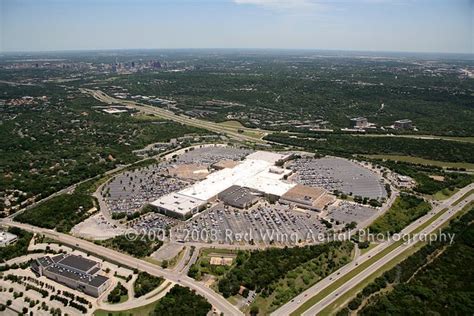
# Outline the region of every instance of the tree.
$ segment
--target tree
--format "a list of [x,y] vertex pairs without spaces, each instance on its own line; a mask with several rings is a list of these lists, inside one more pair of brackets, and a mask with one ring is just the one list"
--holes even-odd
[[205,316],[211,311],[212,305],[208,303],[206,299],[188,288],[175,285],[156,305],[152,315],[157,316],[193,315],[200,316]]
[[259,311],[259,307],[255,305],[252,305],[250,312],[250,315],[254,316],[258,315]]
[[357,223],[354,221],[351,222],[346,224],[345,226],[346,230],[351,230],[356,228],[357,227]]

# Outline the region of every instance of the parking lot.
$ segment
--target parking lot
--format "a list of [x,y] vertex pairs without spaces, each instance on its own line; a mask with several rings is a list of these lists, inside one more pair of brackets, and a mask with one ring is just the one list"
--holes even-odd
[[294,170],[296,174],[290,178],[297,183],[315,187],[321,187],[331,192],[337,190],[346,194],[356,196],[367,197],[371,199],[380,199],[387,196],[384,186],[382,178],[374,172],[355,163],[346,159],[333,157],[326,157],[318,159],[310,157],[306,157],[290,162],[287,167]]
[[[126,226],[144,232],[162,231],[170,229],[174,241],[223,244],[292,245],[309,242],[308,238],[312,238],[326,234],[329,229],[337,230],[352,222],[360,223],[370,218],[376,212],[373,208],[346,201],[339,201],[322,213],[295,209],[292,205],[271,204],[263,199],[247,210],[238,209],[219,202],[188,221],[184,222],[156,213],[150,213],[129,222]],[[120,174],[104,187],[101,192],[111,212],[124,212],[130,214],[140,209],[144,204],[152,201],[166,194],[180,190],[190,185],[196,180],[182,180],[167,174],[169,167],[197,164],[202,168],[210,168],[212,164],[222,161],[238,161],[249,154],[251,150],[220,146],[216,147],[197,148],[184,153],[179,156],[163,162]],[[294,173],[291,177],[291,181],[314,187],[322,187],[330,191],[338,190],[348,194],[372,198],[381,198],[387,196],[380,176],[364,167],[346,159],[331,157],[317,159],[308,156],[289,162],[286,167],[293,169]],[[332,223],[333,227],[326,222],[322,218]]]
[[180,242],[230,244],[252,244],[264,246],[273,245],[294,245],[302,242],[315,242],[313,238],[318,238],[328,232],[328,228],[322,223],[321,219],[327,220],[333,224],[332,230],[337,231],[352,222],[360,223],[370,218],[376,212],[376,208],[346,201],[339,201],[332,205],[323,213],[293,209],[287,205],[273,204],[263,201],[246,210],[239,209],[219,203],[206,210],[185,222],[155,213],[151,213],[132,221],[129,226],[140,232],[156,232],[171,229],[172,240]]
[[145,232],[154,231],[165,230],[174,226],[181,221],[161,214],[155,213],[149,213],[144,215],[137,219],[133,220],[129,223],[129,227],[134,229],[140,232]]
[[176,158],[176,162],[181,163],[187,164],[191,163],[202,164],[206,164],[210,165],[217,162],[221,160],[234,160],[238,161],[252,152],[252,150],[240,148],[224,146],[218,146],[214,147],[196,148],[183,154]]
[[187,181],[174,177],[170,177],[168,173],[168,168],[186,164],[195,164],[206,168],[219,161],[224,160],[239,160],[252,152],[251,150],[232,147],[207,147],[191,150],[170,161],[161,162],[161,163],[139,168],[133,171],[127,171],[118,175],[103,187],[101,194],[108,208],[111,213],[125,213],[130,214],[140,210],[142,206],[159,198],[169,193],[181,190],[195,181],[191,180]]
[[126,231],[124,228],[106,219],[102,213],[97,213],[89,218],[73,227],[71,231],[71,234],[78,237],[87,238],[95,240],[103,240],[117,236],[122,234]]
[[[309,234],[318,234],[323,233],[327,230],[318,218],[318,213],[310,211],[306,212],[293,211],[286,205],[271,205],[265,202],[256,205],[248,210],[242,210],[227,206],[220,203],[208,210],[195,217],[187,223],[180,225],[179,230],[183,231],[180,235],[185,241],[198,242],[203,242],[210,241],[227,244],[252,243],[265,245],[278,244],[293,245],[301,240],[303,241],[307,239]],[[207,238],[207,235],[216,234],[212,237]],[[239,242],[240,237],[245,239]],[[198,241],[193,237],[198,237]]]
[[152,201],[164,195],[181,189],[189,185],[189,182],[165,176],[166,170],[162,165],[153,165],[145,167],[132,171],[128,171],[117,176],[104,187],[101,193],[111,213],[118,213],[123,212],[130,214],[139,210],[144,204]]
[[364,206],[359,204],[343,201],[339,201],[334,205],[329,206],[326,217],[327,220],[333,220],[333,223],[339,222],[343,226],[348,223],[355,222],[359,223],[363,222],[371,217],[377,210],[369,206]]

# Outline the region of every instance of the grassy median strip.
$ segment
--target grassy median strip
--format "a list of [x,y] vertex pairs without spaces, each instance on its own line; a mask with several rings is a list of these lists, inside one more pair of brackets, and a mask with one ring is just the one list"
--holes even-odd
[[[299,308],[289,315],[300,315],[344,284],[360,273],[374,263],[398,247],[403,243],[403,239],[399,241],[395,242],[382,251],[371,258],[360,264],[359,266],[337,280],[301,305]],[[410,233],[418,233],[430,225],[446,212],[449,208],[445,208]],[[474,192],[474,190],[471,190],[454,203],[451,205],[458,205],[461,201]]]
[[419,242],[413,246],[403,252],[399,255],[394,258],[371,274],[361,282],[344,294],[340,296],[337,300],[318,313],[318,315],[332,315],[343,305],[365,288],[369,284],[373,282],[376,278],[380,276],[385,272],[391,269],[411,255],[418,251],[422,247],[426,244],[423,242]]
[[383,159],[397,161],[405,162],[414,164],[418,164],[432,166],[436,166],[444,168],[464,168],[470,170],[474,169],[474,164],[470,163],[460,162],[450,162],[435,160],[428,159],[404,155],[392,155],[388,154],[384,155],[376,154],[374,155],[365,155],[366,157],[374,159]]
[[[346,293],[341,296],[334,302],[321,311],[318,315],[330,315],[335,313],[340,306],[353,297],[367,285],[384,272],[392,268],[397,264],[401,262],[424,246],[425,242],[418,242],[391,260],[386,264],[371,274],[361,282]],[[429,220],[410,233],[412,234],[416,234],[423,230],[434,222],[446,212],[449,208],[445,208],[439,212]],[[457,212],[450,217],[446,224],[463,213],[473,205],[473,202],[464,207],[461,211]],[[474,190],[471,190],[458,200],[456,202],[458,204],[472,193]],[[315,304],[326,296],[333,292],[332,290],[313,304]],[[304,310],[301,313],[309,309],[309,307]]]
[[[412,246],[399,255],[394,258],[385,265],[370,275],[361,282],[346,293],[341,296],[334,302],[319,313],[319,315],[331,315],[336,313],[338,309],[346,303],[353,297],[354,297],[368,285],[385,272],[393,268],[399,263],[403,261],[416,252],[426,244],[425,242],[418,242]],[[441,227],[447,226],[451,220],[461,216],[474,205],[474,203],[471,202],[462,209],[451,216],[449,220],[444,224]],[[429,221],[425,224],[429,225],[442,215],[442,214],[449,209],[446,208],[441,211]],[[413,231],[413,234],[417,233],[418,229]]]
[[462,201],[470,195],[474,193],[474,189],[472,189],[466,193],[459,199],[452,204],[452,206],[455,206],[462,202]]
[[317,294],[304,303],[296,310],[289,315],[300,315],[328,295],[350,280],[378,260],[395,249],[404,242],[400,240],[400,241],[394,243],[373,257],[362,263],[353,270],[347,274],[338,279],[330,285],[325,288]]
[[417,228],[412,231],[411,234],[416,234],[420,232],[424,229],[430,225],[443,215],[447,210],[448,212],[448,208],[445,208],[436,214],[423,224]]

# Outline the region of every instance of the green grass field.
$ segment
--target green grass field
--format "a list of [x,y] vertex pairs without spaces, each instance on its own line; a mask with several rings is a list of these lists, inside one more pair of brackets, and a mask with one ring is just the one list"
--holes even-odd
[[380,276],[385,272],[391,269],[417,251],[426,244],[421,242],[418,243],[390,261],[385,265],[377,270],[364,280],[355,287],[346,293],[340,296],[337,300],[327,307],[321,311],[318,315],[333,315],[351,299],[354,297],[369,284],[373,282],[376,278]]
[[439,191],[432,196],[435,200],[444,200],[449,198],[453,195],[459,191],[460,190],[456,188],[453,190],[449,190],[449,188],[446,188],[446,189]]
[[[465,137],[445,136],[440,136],[424,135],[420,135],[417,137],[424,138],[430,138],[443,140],[454,141],[470,143],[474,143],[474,137]],[[401,135],[401,137],[405,137],[410,138],[415,137],[417,136],[405,135]]]
[[[220,278],[233,267],[234,267],[236,263],[233,259],[231,266],[215,266],[210,264],[212,254],[220,255],[225,257],[229,256],[232,257],[236,257],[238,252],[237,250],[228,249],[208,248],[201,248],[198,258],[193,266],[192,264],[191,270],[197,269],[195,277],[199,280],[203,275],[207,274],[212,275],[218,279]],[[214,283],[213,286],[217,286]]]
[[[403,243],[401,239],[400,241],[394,243],[379,253],[358,266],[349,273],[337,280],[304,303],[295,311],[291,315],[293,316],[300,315],[325,297],[350,280],[365,269],[375,262],[395,249]],[[431,219],[421,225],[410,233],[414,234],[421,231],[430,225],[444,213],[449,209],[445,208],[437,214]],[[466,194],[455,202],[453,205],[455,205],[461,201],[466,197],[473,193],[474,190],[472,190]],[[453,217],[457,216],[457,213]],[[401,257],[402,256],[404,258],[402,253]]]
[[135,316],[148,315],[153,311],[156,304],[156,302],[153,302],[153,303],[143,306],[127,310],[121,311],[115,311],[99,310],[95,311],[93,315],[98,316],[131,316],[129,315]]
[[335,281],[330,285],[319,292],[319,293],[312,297],[304,303],[295,311],[291,315],[293,316],[300,315],[314,305],[344,284],[360,273],[381,258],[395,249],[404,242],[401,240],[394,243],[376,255],[367,260],[358,266],[350,272]]
[[417,157],[398,155],[363,155],[372,159],[383,159],[397,161],[412,163],[416,164],[429,165],[436,166],[444,168],[464,168],[467,170],[474,170],[474,164],[470,163],[445,162],[443,161],[431,160]]
[[[154,310],[155,306],[159,300],[157,300],[149,304],[131,309],[120,311],[109,311],[101,309],[94,311],[93,315],[96,316],[137,316],[148,315]],[[155,296],[156,296],[161,293],[167,289],[168,289],[171,284],[172,283],[168,283],[163,289],[154,295]]]
[[231,131],[236,132],[240,129],[243,131],[243,135],[259,139],[261,139],[266,133],[262,131],[259,131],[255,129],[251,129],[247,128],[244,126],[238,121],[234,120],[229,120],[231,121],[226,121],[219,123],[218,124],[222,126],[224,128]]
[[[409,138],[430,139],[434,139],[452,141],[471,143],[474,143],[474,137],[466,137],[444,136],[422,135],[396,135],[391,137]],[[387,137],[387,135],[379,134],[356,134],[353,136],[374,137]]]
[[122,303],[127,301],[129,298],[129,296],[127,295],[123,295],[120,297],[120,301],[117,303]]
[[379,244],[376,243],[370,243],[369,247],[362,249],[360,249],[360,255],[363,255],[374,248]]
[[244,127],[239,121],[235,120],[228,120],[230,121],[225,121],[217,124],[222,125],[227,127],[238,128],[244,128]]

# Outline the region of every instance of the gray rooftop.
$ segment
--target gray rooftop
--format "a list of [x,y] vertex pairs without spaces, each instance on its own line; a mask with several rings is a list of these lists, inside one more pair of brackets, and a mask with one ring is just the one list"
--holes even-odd
[[80,271],[84,273],[86,273],[91,270],[91,269],[97,265],[97,262],[84,258],[80,256],[72,255],[70,255],[65,257],[61,260],[58,263],[66,267],[69,267]]
[[97,274],[100,270],[95,261],[81,257],[82,256],[61,254],[53,257],[47,256],[39,258],[36,260],[34,265],[41,265],[47,271],[84,284],[88,284],[94,287],[98,287],[107,282],[108,278]]
[[238,186],[239,185],[234,185],[218,194],[218,198],[225,203],[234,206],[242,207],[249,203],[252,203],[261,196],[262,196],[262,192],[250,188]]
[[50,272],[59,275],[78,282],[88,284],[95,287],[98,287],[104,283],[109,279],[105,277],[100,275],[92,275],[85,273],[81,273],[74,270],[65,268],[62,265],[54,264],[46,268]]

